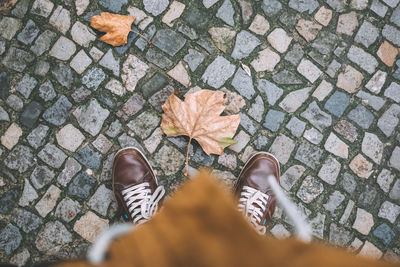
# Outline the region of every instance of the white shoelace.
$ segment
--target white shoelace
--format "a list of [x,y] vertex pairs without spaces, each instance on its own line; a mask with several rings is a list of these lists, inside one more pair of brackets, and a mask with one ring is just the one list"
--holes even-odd
[[259,233],[262,235],[266,233],[266,227],[260,224],[268,202],[269,196],[253,188],[248,186],[244,186],[239,201],[238,208]]
[[165,190],[163,186],[158,186],[152,195],[149,182],[145,182],[128,188],[121,191],[132,218],[134,224],[138,225],[148,221],[154,215],[158,208],[158,202],[161,200],[165,193]]

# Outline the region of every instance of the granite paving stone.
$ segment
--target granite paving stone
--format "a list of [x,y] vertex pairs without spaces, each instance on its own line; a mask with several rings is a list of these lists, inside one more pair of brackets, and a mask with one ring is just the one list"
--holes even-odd
[[320,109],[318,105],[315,101],[313,101],[304,112],[301,113],[301,117],[305,118],[306,119],[319,130],[322,131],[326,128],[330,126],[332,123],[332,117],[328,114]]
[[3,228],[3,229],[0,235],[0,249],[4,251],[7,255],[9,255],[15,250],[18,248],[22,240],[22,236],[17,227],[10,223]]
[[34,21],[30,20],[29,19],[25,26],[22,30],[17,36],[17,38],[18,40],[26,45],[31,44],[40,32],[39,28],[37,27]]
[[48,122],[54,125],[59,126],[63,124],[67,119],[72,108],[72,104],[65,95],[61,95],[58,99],[52,106],[45,110],[45,111],[42,116]]
[[359,126],[364,129],[368,129],[372,123],[374,119],[374,117],[372,113],[366,108],[363,106],[359,104],[359,105],[348,113],[348,118],[354,122]]
[[236,37],[235,44],[232,54],[231,53],[232,58],[237,59],[241,59],[245,58],[250,55],[250,54],[255,48],[261,44],[260,40],[255,36],[247,31],[242,30],[244,31],[239,32]]
[[84,199],[88,198],[90,196],[90,192],[96,182],[96,179],[85,172],[81,171],[71,182],[68,187],[67,192],[68,195],[79,198]]
[[370,54],[364,51],[363,49],[353,45],[354,46],[351,46],[348,52],[347,56],[349,60],[353,62],[359,66],[370,74],[374,73],[376,68],[378,64],[377,60]]
[[324,137],[323,134],[316,129],[315,128],[311,128],[304,131],[303,137],[307,140],[313,144],[320,144]]
[[67,157],[67,155],[61,150],[56,146],[50,143],[47,143],[42,150],[38,153],[38,157],[41,159],[47,164],[52,167],[57,168],[61,167],[61,166]]
[[331,95],[325,103],[324,108],[337,117],[341,117],[350,103],[350,99],[349,95],[339,91],[337,91],[332,95]]
[[296,151],[295,158],[297,160],[301,162],[309,167],[315,170],[320,162],[320,161],[323,154],[323,150],[316,146],[306,141],[302,141],[299,145]]
[[64,224],[57,220],[51,221],[46,223],[41,229],[36,238],[35,243],[36,248],[40,251],[44,253],[49,253],[47,254],[53,255],[60,251],[62,246],[64,246],[72,242],[72,235],[65,226]]
[[379,35],[379,31],[377,27],[376,27],[370,22],[366,20],[365,19],[363,23],[360,27],[355,37],[355,41],[360,43],[366,47],[367,48],[375,42]]
[[378,217],[383,218],[387,220],[392,223],[394,223],[400,213],[400,206],[388,201],[385,201],[381,206],[379,210]]
[[66,197],[62,200],[61,200],[57,206],[55,213],[55,216],[61,219],[65,222],[69,222],[74,219],[81,209],[81,206],[78,201],[75,201],[69,198],[70,197]]
[[153,39],[153,44],[164,52],[171,56],[174,56],[182,49],[186,42],[186,39],[182,37],[182,35],[175,32],[169,29],[166,29],[162,30],[158,30]]

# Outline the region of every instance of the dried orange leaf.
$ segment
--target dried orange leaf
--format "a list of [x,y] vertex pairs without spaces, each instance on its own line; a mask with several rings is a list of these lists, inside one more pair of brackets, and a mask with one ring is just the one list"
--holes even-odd
[[135,19],[135,17],[109,13],[107,12],[103,12],[98,16],[93,16],[91,19],[91,27],[92,27],[102,32],[106,32],[107,33],[98,39],[109,44],[113,46],[117,46],[126,45],[128,36],[131,30],[131,25]]
[[[192,138],[196,140],[207,154],[217,154],[219,155],[223,153],[224,148],[236,142],[233,138],[240,122],[240,115],[220,116],[224,109],[225,97],[222,91],[201,90],[192,94],[188,94],[183,102],[176,95],[172,94],[162,106],[164,113],[162,116],[161,128],[167,136],[176,136],[185,135],[189,136],[189,142],[188,147],[189,149]],[[188,169],[188,149],[186,157],[186,168]]]

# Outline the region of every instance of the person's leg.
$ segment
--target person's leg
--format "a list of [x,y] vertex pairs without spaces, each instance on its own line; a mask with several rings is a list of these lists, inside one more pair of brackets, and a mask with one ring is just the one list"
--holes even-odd
[[[150,267],[203,266],[233,267],[238,266],[280,266],[303,267],[324,266],[329,267],[338,266],[342,267],[375,266],[396,266],[389,263],[374,261],[354,256],[343,251],[316,244],[306,244],[293,239],[279,240],[258,235],[237,210],[237,206],[230,195],[219,186],[208,174],[203,172],[196,178],[192,179],[187,183],[165,204],[163,208],[153,219],[122,236],[114,240],[109,247],[106,258],[102,261],[100,266],[119,266],[123,267],[132,266]],[[93,266],[90,262],[81,261],[66,263],[60,266],[76,267],[81,266]]]
[[139,149],[132,147],[128,147],[117,152],[114,158],[112,173],[112,181],[113,191],[124,220],[128,222],[131,222],[136,225],[141,224],[147,221],[155,214],[162,202],[165,191],[162,186],[158,186],[158,182],[150,164],[144,155],[140,151]]

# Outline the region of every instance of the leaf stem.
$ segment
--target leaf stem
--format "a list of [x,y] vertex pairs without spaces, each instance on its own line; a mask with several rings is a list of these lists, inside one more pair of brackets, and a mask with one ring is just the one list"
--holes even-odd
[[151,45],[151,41],[150,41],[140,33],[134,30],[131,30],[131,32],[133,32],[137,34],[146,41],[147,41],[148,44]]
[[189,173],[188,166],[189,154],[190,148],[192,137],[190,137],[189,140],[187,148],[186,157],[186,170],[184,174],[186,176],[188,176],[188,171]]

